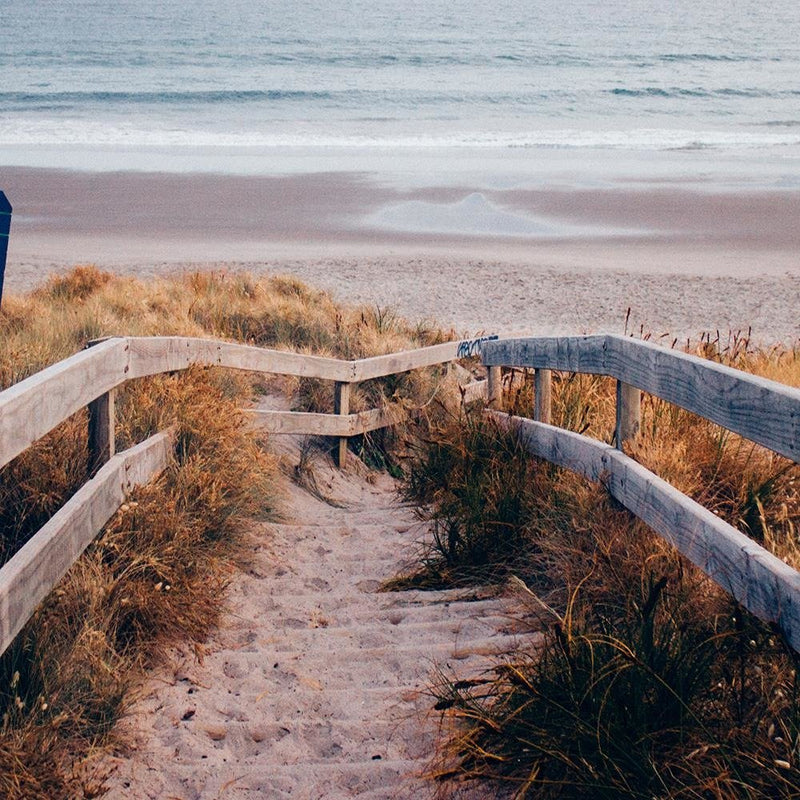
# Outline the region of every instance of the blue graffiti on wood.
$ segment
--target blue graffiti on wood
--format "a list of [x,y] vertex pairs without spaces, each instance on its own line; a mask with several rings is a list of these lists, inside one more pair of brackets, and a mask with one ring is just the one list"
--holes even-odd
[[491,335],[468,340],[464,340],[460,342],[457,351],[457,358],[465,358],[481,354],[482,343],[499,339],[498,335]]

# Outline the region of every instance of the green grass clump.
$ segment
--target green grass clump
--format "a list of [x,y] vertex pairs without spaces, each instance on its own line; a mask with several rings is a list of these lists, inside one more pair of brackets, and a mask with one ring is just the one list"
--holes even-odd
[[404,476],[403,496],[406,501],[423,504],[423,517],[430,523],[431,539],[424,551],[420,571],[395,582],[395,588],[404,583],[436,586],[501,580],[511,571],[528,574],[531,562],[536,558],[538,532],[530,526],[536,508],[534,488],[541,466],[526,456],[523,446],[514,434],[503,429],[491,418],[461,412],[459,418],[446,413],[429,422],[422,437],[413,441],[409,455],[413,465]]

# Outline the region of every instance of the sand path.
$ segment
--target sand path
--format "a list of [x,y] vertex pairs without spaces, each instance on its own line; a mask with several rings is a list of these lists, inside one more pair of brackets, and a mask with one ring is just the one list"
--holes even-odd
[[[433,784],[419,777],[432,756],[439,718],[425,689],[436,666],[459,675],[474,674],[487,666],[493,655],[515,644],[505,600],[482,590],[380,593],[378,588],[412,553],[421,531],[412,509],[397,504],[393,479],[384,474],[368,473],[354,462],[345,473],[319,462],[315,464],[313,492],[287,479],[286,522],[257,524],[253,531],[249,562],[229,588],[229,611],[200,664],[190,652],[177,653],[174,662],[151,679],[125,726],[136,742],[131,752],[119,757],[108,798],[302,798],[430,798]],[[287,465],[300,456],[283,454]]]

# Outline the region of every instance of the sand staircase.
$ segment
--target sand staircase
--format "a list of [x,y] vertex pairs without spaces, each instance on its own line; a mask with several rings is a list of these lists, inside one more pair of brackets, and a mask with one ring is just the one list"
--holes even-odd
[[316,465],[313,492],[292,482],[288,489],[286,523],[261,523],[254,532],[250,564],[234,581],[230,593],[231,613],[200,664],[187,653],[174,669],[153,682],[127,724],[136,732],[136,749],[119,761],[109,798],[301,798],[431,798],[433,783],[420,777],[432,755],[440,718],[425,687],[436,668],[458,676],[475,675],[491,663],[491,656],[511,648],[516,640],[504,600],[483,590],[378,592],[383,580],[396,574],[421,532],[412,510],[397,505],[393,482],[387,475],[342,473],[326,465]]

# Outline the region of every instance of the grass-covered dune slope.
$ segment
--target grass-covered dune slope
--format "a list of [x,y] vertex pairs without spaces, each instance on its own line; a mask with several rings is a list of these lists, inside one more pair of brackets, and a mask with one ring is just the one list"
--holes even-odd
[[[199,648],[219,616],[220,602],[248,518],[274,512],[278,474],[275,460],[248,426],[242,409],[264,388],[265,377],[212,369],[193,369],[181,374],[159,376],[126,384],[117,397],[117,449],[122,449],[175,422],[179,426],[174,464],[152,485],[136,491],[0,659],[0,797],[29,799],[95,796],[101,790],[102,776],[93,769],[93,755],[102,752],[142,670],[159,659],[170,642],[189,639]],[[184,335],[232,339],[257,345],[352,358],[423,346],[441,340],[442,334],[427,326],[412,327],[380,308],[341,308],[328,295],[288,278],[254,279],[246,275],[200,274],[144,283],[83,267],[50,281],[27,297],[5,296],[0,314],[0,386],[4,388],[84,347],[88,340],[108,335]],[[6,561],[87,479],[87,417],[81,411],[0,471],[0,556]],[[353,399],[354,410],[378,404],[383,393],[402,398],[426,391],[424,375],[366,384]],[[297,381],[289,387],[306,409],[331,410],[331,383]]]

